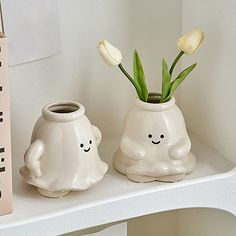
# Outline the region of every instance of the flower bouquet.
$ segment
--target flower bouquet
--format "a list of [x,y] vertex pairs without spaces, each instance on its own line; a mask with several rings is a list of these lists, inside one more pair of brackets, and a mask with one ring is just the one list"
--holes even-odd
[[203,41],[204,35],[203,31],[199,29],[195,29],[178,39],[177,44],[180,51],[170,67],[169,68],[165,60],[162,61],[162,89],[161,93],[153,93],[149,92],[146,84],[144,70],[137,50],[134,50],[133,57],[133,77],[127,72],[121,63],[122,59],[122,55],[120,51],[106,40],[100,41],[98,45],[98,50],[105,63],[111,66],[118,66],[134,87],[138,96],[133,106],[127,115],[125,122],[119,147],[114,154],[113,163],[115,169],[122,174],[126,175],[129,179],[138,182],[148,182],[153,181],[174,182],[182,180],[184,176],[192,172],[196,166],[196,158],[191,152],[191,143],[186,128],[184,119],[181,110],[176,106],[173,94],[183,81],[196,66],[196,63],[183,70],[175,79],[172,79],[175,66],[184,54],[191,55],[200,47]]
[[[167,63],[163,58],[162,65],[162,90],[161,97],[158,103],[163,103],[169,101],[178,87],[194,68],[196,67],[197,63],[190,66],[184,70],[173,80],[172,80],[174,69],[177,63],[184,54],[190,55],[197,51],[201,45],[204,38],[204,34],[202,30],[198,29],[195,29],[179,38],[177,42],[177,47],[181,50],[177,56],[169,69]],[[103,40],[98,43],[98,50],[105,63],[110,66],[118,66],[125,76],[127,77],[134,87],[140,100],[148,103],[148,94],[149,92],[146,83],[145,76],[142,64],[138,53],[136,49],[134,50],[133,55],[133,77],[128,73],[121,63],[122,59],[122,55],[119,49],[118,49],[106,40]]]

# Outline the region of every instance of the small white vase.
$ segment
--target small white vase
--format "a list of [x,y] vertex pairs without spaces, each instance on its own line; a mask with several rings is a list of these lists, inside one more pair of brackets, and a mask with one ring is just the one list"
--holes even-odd
[[24,157],[25,165],[20,170],[21,175],[24,177],[26,182],[37,187],[39,193],[48,197],[61,197],[73,190],[84,190],[95,184],[102,179],[108,168],[108,165],[100,159],[97,148],[101,141],[102,136],[100,131],[97,127],[93,126],[85,115],[85,110],[82,104],[74,102],[61,102],[57,103],[52,103],[44,107],[42,111],[42,115],[38,120],[34,128],[30,145],[26,152]]
[[175,99],[173,98],[165,103],[156,103],[160,99],[160,95],[156,93],[149,93],[149,102],[143,102],[137,98],[134,105],[127,115],[119,148],[114,154],[113,163],[114,168],[119,172],[125,175],[130,179],[136,182],[148,182],[153,181],[174,182],[182,180],[186,174],[190,173],[195,169],[196,163],[194,155],[190,152],[191,146],[191,142],[187,133],[184,119],[182,113],[175,103]]

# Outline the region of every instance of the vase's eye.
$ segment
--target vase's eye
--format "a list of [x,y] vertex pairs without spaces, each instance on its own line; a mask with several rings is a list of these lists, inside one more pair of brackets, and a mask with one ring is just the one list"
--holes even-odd
[[89,144],[92,144],[92,140],[91,141],[90,139]]
[[162,135],[161,133],[160,138],[162,138],[163,140],[164,136],[163,133]]
[[84,146],[83,142],[82,144],[81,142],[80,147],[83,148]]
[[150,134],[149,133],[148,138],[152,138],[152,134]]

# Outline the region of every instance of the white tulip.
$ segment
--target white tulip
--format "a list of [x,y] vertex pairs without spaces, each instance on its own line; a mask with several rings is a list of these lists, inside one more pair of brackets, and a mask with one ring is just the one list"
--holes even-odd
[[195,28],[197,29],[194,29],[190,32],[184,35],[178,39],[177,43],[177,47],[186,54],[189,55],[193,54],[201,45],[203,41],[204,37],[204,33],[201,29]]
[[107,41],[108,40],[103,40],[99,42],[97,48],[99,53],[106,64],[110,66],[117,66],[121,63],[122,57],[122,55],[119,49],[118,49]]

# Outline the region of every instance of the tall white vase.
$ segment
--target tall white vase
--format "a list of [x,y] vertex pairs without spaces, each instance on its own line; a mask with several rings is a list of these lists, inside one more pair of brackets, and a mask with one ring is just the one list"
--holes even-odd
[[108,165],[100,159],[97,148],[101,141],[102,136],[100,131],[96,126],[92,125],[85,115],[85,110],[82,104],[74,102],[61,102],[57,103],[52,103],[44,107],[42,111],[42,115],[37,122],[34,128],[31,143],[24,156],[25,166],[20,169],[21,174],[29,184],[36,186],[40,194],[49,197],[60,197],[66,195],[69,191],[76,190],[84,190],[95,184],[102,179],[108,168]]
[[155,181],[174,182],[182,180],[186,174],[192,173],[196,165],[196,161],[194,155],[190,152],[191,146],[191,142],[187,133],[184,119],[182,113],[175,103],[175,99],[173,98],[165,103],[155,103],[159,100],[159,95],[152,92],[149,96],[149,102],[143,102],[137,98],[135,103],[127,115],[122,134],[120,145],[114,156],[113,161],[114,168],[121,173],[125,175],[130,179],[137,182],[146,182]]

